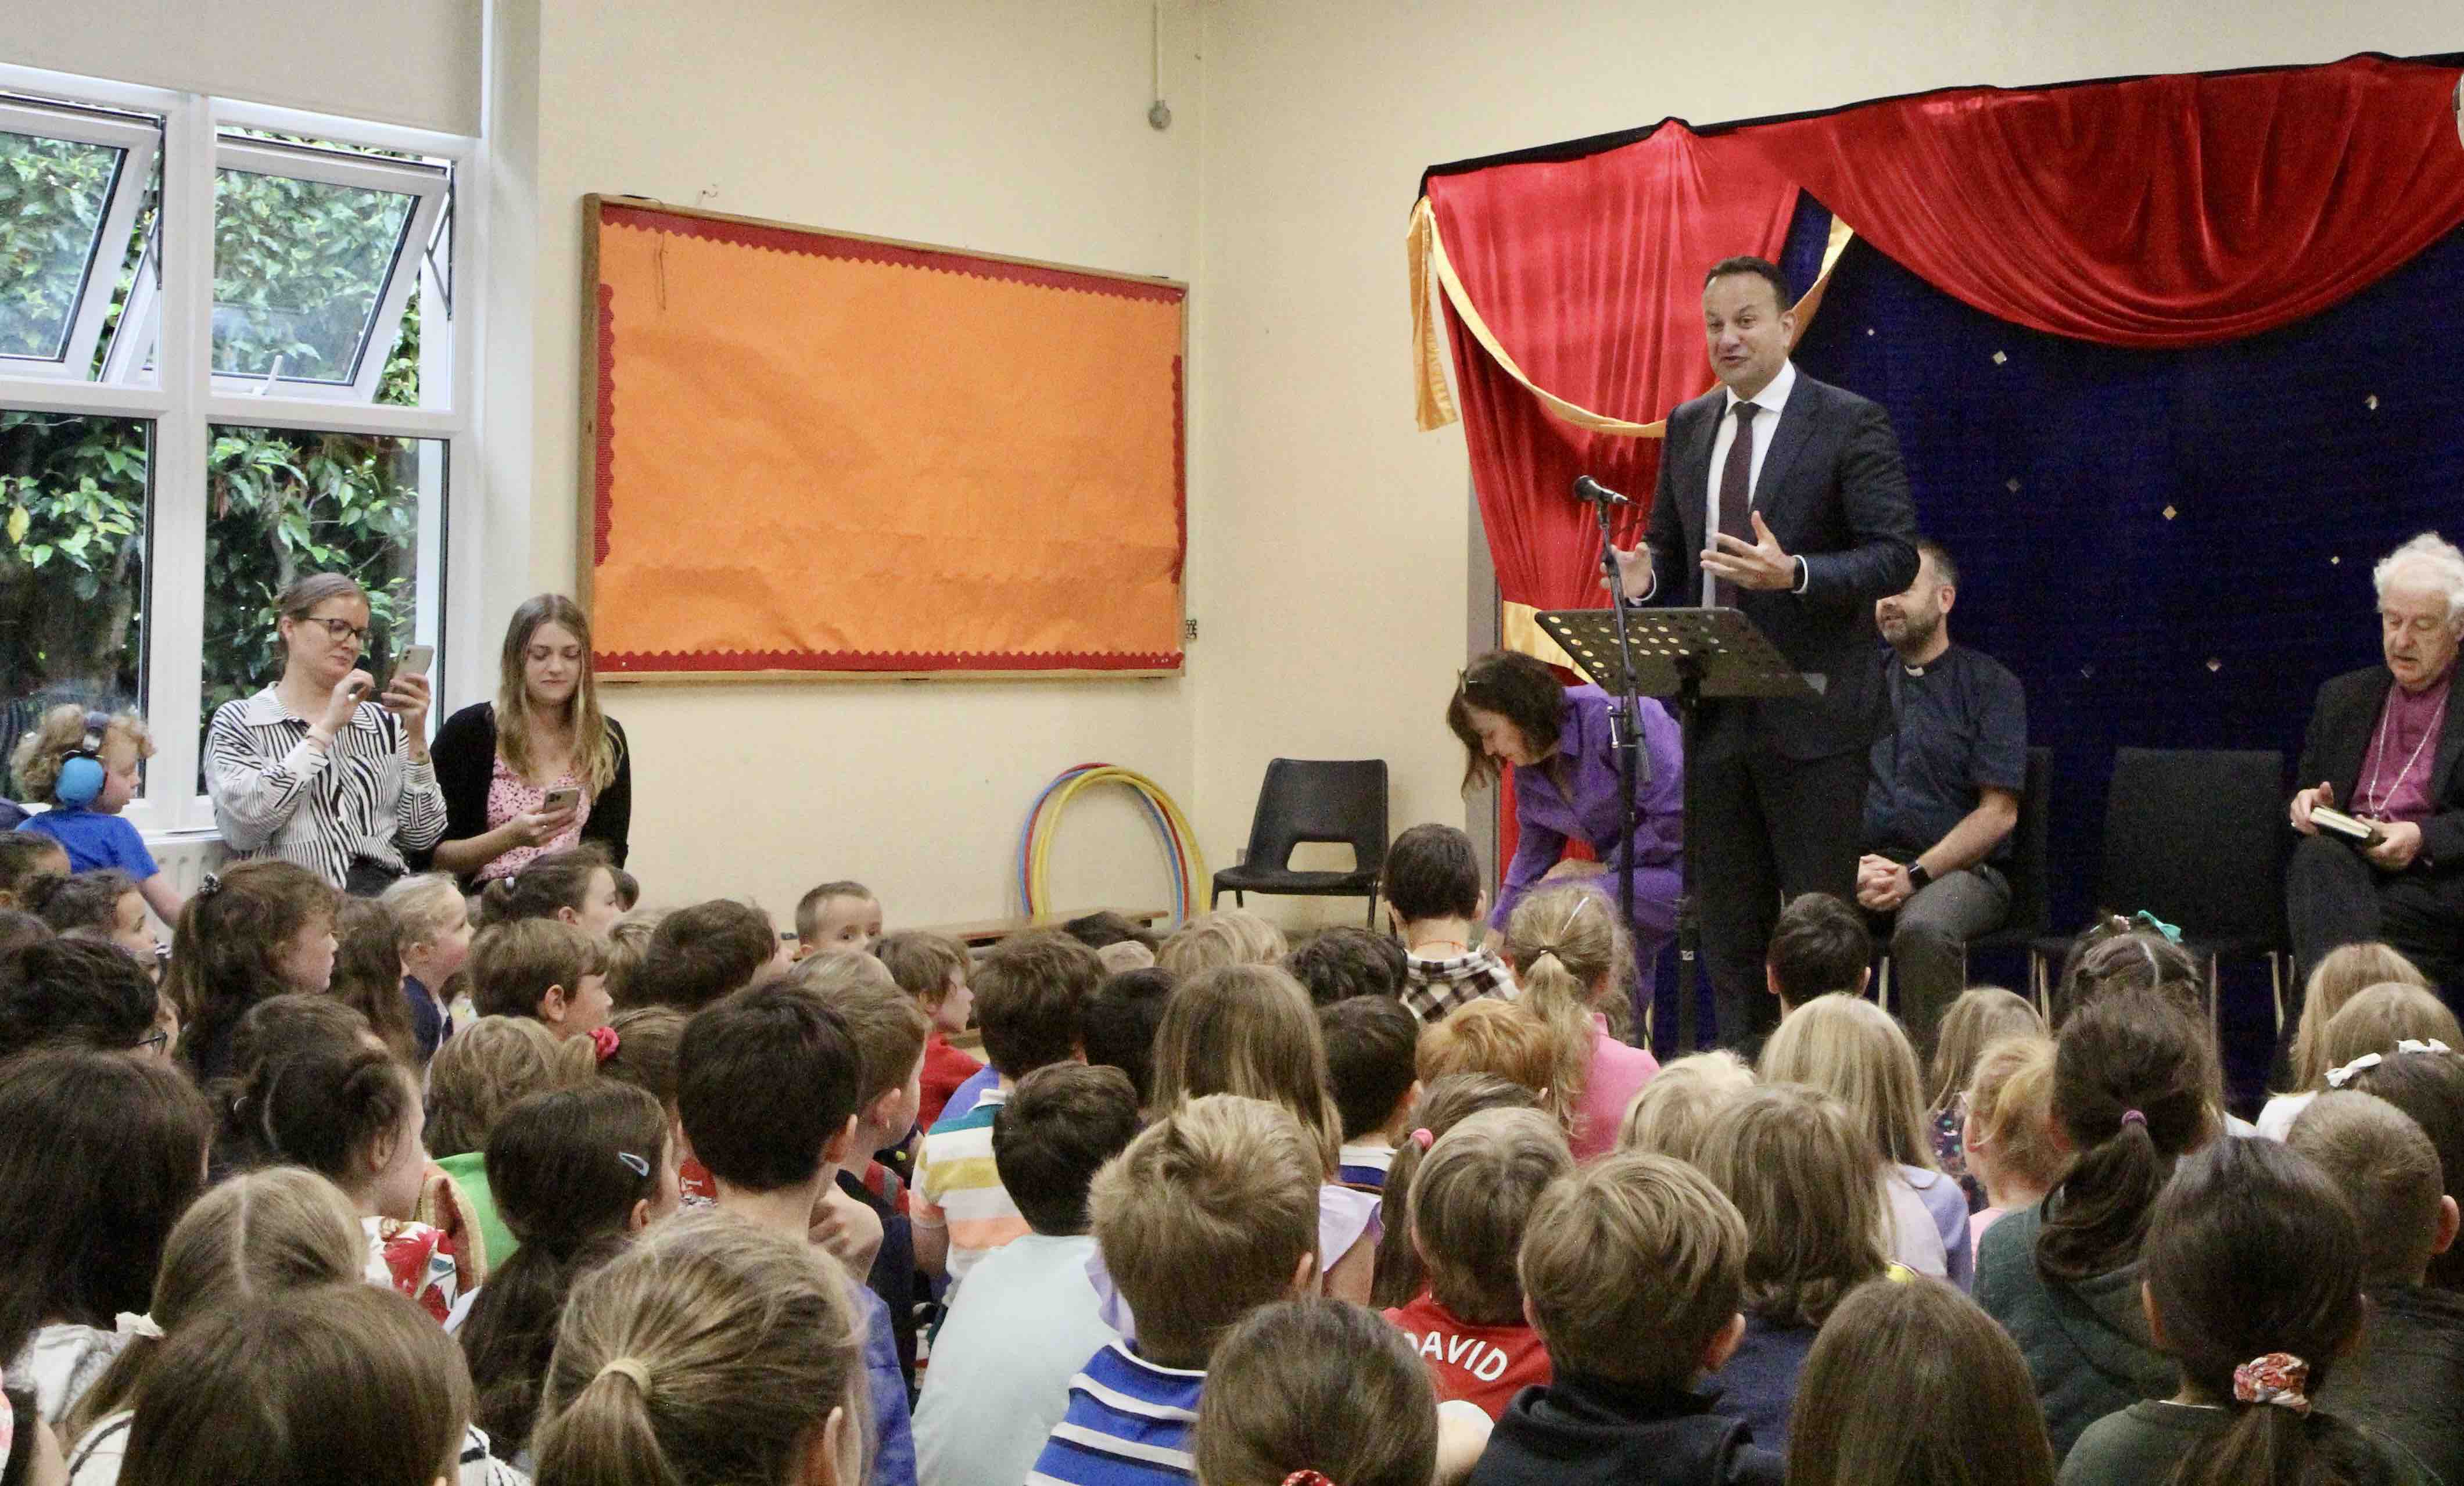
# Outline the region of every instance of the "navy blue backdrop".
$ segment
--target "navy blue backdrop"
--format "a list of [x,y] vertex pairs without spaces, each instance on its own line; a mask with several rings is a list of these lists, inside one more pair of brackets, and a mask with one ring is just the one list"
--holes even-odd
[[[1995,319],[1932,288],[1859,239],[1845,251],[1795,360],[1804,371],[1881,402],[1899,431],[1923,528],[1951,550],[1964,573],[1951,632],[2009,666],[2026,683],[2032,744],[2053,748],[2052,874],[2056,929],[2072,930],[2092,911],[2105,790],[2117,747],[2281,749],[2291,773],[2316,688],[2329,676],[2378,658],[2371,564],[2407,536],[2431,527],[2464,539],[2464,348],[2454,306],[2464,303],[2464,229],[2353,299],[2315,318],[2240,343],[2178,353],[2119,350],[2058,338]],[[2267,1027],[2264,971],[2228,970],[2228,1049],[2238,1090],[2247,1096],[2263,1068]],[[1809,199],[1793,220],[1784,263],[1794,285],[1813,282],[1830,214]]]

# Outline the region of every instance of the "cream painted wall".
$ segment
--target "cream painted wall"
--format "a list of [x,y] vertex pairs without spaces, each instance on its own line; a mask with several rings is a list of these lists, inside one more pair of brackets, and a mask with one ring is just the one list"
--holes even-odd
[[[1165,5],[1166,89],[1176,120],[1166,134],[1149,128],[1151,33],[1147,0],[1094,0],[1067,6],[979,0],[742,0],[683,8],[664,0],[547,0],[539,12],[536,78],[538,214],[532,292],[531,579],[536,586],[570,589],[575,579],[580,198],[587,192],[632,193],[735,213],[1192,281],[1199,275],[1198,26],[1187,0]],[[1187,805],[1192,794],[1191,705],[1205,647],[1183,681],[752,685],[609,688],[605,705],[627,726],[635,751],[634,866],[655,901],[750,893],[784,922],[802,889],[831,877],[857,876],[880,892],[893,923],[946,921],[1015,911],[1010,864],[1018,828],[1036,789],[1066,766],[1097,758],[1147,772]],[[1059,907],[1168,902],[1160,847],[1128,794],[1111,790],[1072,807],[1055,848],[1052,882]],[[987,580],[999,582],[997,533],[983,539]],[[491,591],[493,623],[521,596]]]
[[[1463,656],[1467,478],[1460,430],[1419,434],[1413,426],[1402,236],[1420,169],[1434,164],[1638,126],[1671,115],[1712,123],[1961,83],[2028,84],[2082,77],[2332,59],[2364,49],[2413,55],[2464,47],[2453,0],[2395,0],[2367,7],[2274,0],[2240,5],[1932,0],[1892,5],[1778,0],[1746,11],[1660,4],[1217,0],[1206,8],[1209,121],[1202,166],[1204,259],[1196,304],[1199,532],[1192,575],[1208,638],[1195,717],[1198,825],[1210,841],[1239,841],[1264,763],[1274,754],[1388,757],[1394,766],[1393,823],[1463,819],[1460,752],[1441,724],[1441,705]],[[1293,906],[1290,922],[1341,922],[1355,905]]]

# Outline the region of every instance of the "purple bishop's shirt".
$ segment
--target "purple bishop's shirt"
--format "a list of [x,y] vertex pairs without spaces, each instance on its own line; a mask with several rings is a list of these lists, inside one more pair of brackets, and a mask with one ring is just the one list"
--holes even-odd
[[[1610,737],[1614,700],[1597,686],[1583,685],[1566,688],[1561,708],[1559,755],[1572,791],[1561,791],[1545,765],[1515,769],[1518,845],[1507,869],[1490,924],[1501,930],[1522,897],[1559,861],[1570,837],[1584,840],[1613,874],[1622,816],[1620,770]],[[1683,844],[1683,751],[1680,725],[1657,700],[1646,697],[1639,701],[1649,780],[1639,785],[1635,848],[1639,918],[1641,901],[1658,896],[1657,887],[1665,886],[1672,905]]]
[[2452,667],[2446,677],[2416,694],[2392,684],[2357,778],[2355,810],[2376,819],[2421,823],[2434,814],[2430,789],[2438,745],[2432,733],[2443,724],[2454,672]]

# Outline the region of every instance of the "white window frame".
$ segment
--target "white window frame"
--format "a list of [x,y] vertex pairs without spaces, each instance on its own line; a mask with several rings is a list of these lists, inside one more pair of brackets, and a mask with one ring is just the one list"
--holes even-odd
[[151,119],[90,107],[55,105],[27,99],[0,98],[0,130],[121,150],[121,163],[99,220],[98,233],[79,282],[61,356],[56,360],[0,354],[0,375],[85,382],[124,258],[129,234],[152,177],[161,135]]
[[[478,431],[485,250],[486,156],[480,140],[0,64],[0,90],[154,115],[163,119],[162,208],[153,243],[161,264],[158,335],[153,376],[146,385],[25,377],[0,366],[0,407],[152,422],[143,682],[158,753],[146,771],[144,795],[123,812],[150,839],[213,834],[211,802],[193,788],[199,768],[209,458],[212,427],[227,425],[419,439],[443,451],[446,470],[423,460],[417,618],[407,641],[438,646],[437,693],[441,699],[486,666],[485,647],[449,645],[449,610],[468,626],[479,614],[479,532],[485,506]],[[420,407],[385,406],[304,394],[305,383],[212,376],[213,205],[229,127],[294,134],[449,162],[458,199],[446,281],[453,285],[450,351],[424,336]],[[432,208],[407,241],[386,297],[423,294],[423,325],[448,325],[444,289],[420,234],[435,223]],[[362,358],[381,369],[389,339]],[[464,565],[441,573],[449,555]]]

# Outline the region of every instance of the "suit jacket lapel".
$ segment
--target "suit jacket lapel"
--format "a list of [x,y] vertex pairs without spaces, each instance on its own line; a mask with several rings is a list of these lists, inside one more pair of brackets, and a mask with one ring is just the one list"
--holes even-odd
[[1712,455],[1726,404],[1726,398],[1716,391],[1711,395],[1710,404],[1697,428],[1688,433],[1677,487],[1690,555],[1708,547],[1710,537],[1705,522]]
[[1781,490],[1791,465],[1810,438],[1811,425],[1818,414],[1815,392],[1809,380],[1801,374],[1783,409],[1755,488],[1754,507],[1763,513],[1767,522],[1772,520],[1774,498]]

